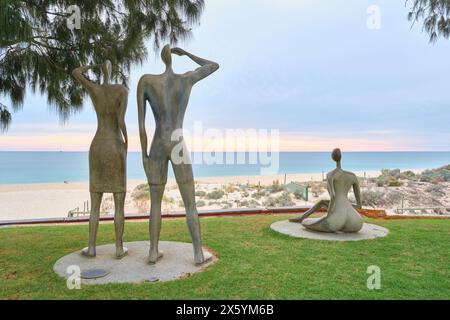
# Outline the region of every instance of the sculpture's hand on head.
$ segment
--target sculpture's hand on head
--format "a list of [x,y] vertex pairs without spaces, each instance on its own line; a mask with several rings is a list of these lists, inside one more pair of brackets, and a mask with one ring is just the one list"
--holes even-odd
[[96,84],[95,83],[90,81],[83,73],[89,70],[101,67],[101,65],[87,65],[85,66],[81,66],[77,68],[72,71],[72,76],[89,92],[93,92],[91,91]]
[[192,80],[193,85],[194,84],[210,75],[219,69],[219,64],[215,62],[196,56],[180,48],[172,48],[170,52],[179,56],[186,56],[188,57],[200,66],[200,68],[198,68],[194,71],[187,72],[185,75]]

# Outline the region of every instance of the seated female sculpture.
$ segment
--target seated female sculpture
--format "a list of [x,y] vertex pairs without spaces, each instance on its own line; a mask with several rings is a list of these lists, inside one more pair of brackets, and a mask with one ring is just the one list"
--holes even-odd
[[[355,208],[348,199],[348,192],[352,186],[357,203],[356,208],[359,209],[362,207],[361,202],[361,194],[358,180],[355,174],[342,170],[341,165],[341,152],[339,148],[332,151],[332,158],[337,164],[336,169],[327,174],[327,188],[330,195],[330,200],[322,200],[298,218],[292,219],[289,221],[301,223],[306,228],[313,231],[325,232],[329,233],[340,232],[354,233],[360,231],[363,226],[363,220]],[[307,219],[311,214],[323,208],[328,208],[327,216],[317,219]]]

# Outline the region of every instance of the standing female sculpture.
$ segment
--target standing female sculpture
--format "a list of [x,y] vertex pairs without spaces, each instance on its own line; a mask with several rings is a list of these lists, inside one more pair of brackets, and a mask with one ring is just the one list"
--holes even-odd
[[[352,204],[348,199],[348,192],[352,186],[357,203],[356,208],[361,209],[361,194],[358,179],[355,174],[341,169],[341,152],[339,148],[332,151],[332,158],[336,163],[336,169],[327,174],[327,186],[330,197],[330,201],[326,200],[322,200],[306,212],[301,217],[289,220],[292,222],[300,222],[305,228],[314,231],[333,233],[338,231],[352,233],[360,231],[363,226],[363,220]],[[328,208],[327,215],[319,219],[306,219],[315,212],[323,208]]]
[[[89,229],[89,246],[82,250],[82,254],[89,257],[96,257],[96,239],[99,221],[100,209],[103,193],[114,193],[115,214],[116,256],[119,260],[127,254],[127,249],[123,247],[124,217],[124,205],[126,193],[126,163],[128,140],[124,117],[126,112],[128,95],[128,90],[124,85],[110,84],[111,68],[111,62],[107,59],[104,64],[84,66],[75,69],[72,74],[83,86],[89,93],[97,115],[98,128],[89,150],[89,167],[91,206]],[[82,74],[86,71],[95,68],[101,68],[103,75],[103,84],[93,83]]]

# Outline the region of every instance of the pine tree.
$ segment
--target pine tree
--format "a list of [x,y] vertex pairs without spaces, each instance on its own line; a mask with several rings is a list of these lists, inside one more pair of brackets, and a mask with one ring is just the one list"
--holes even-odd
[[[58,111],[62,120],[66,120],[73,112],[81,108],[85,93],[71,76],[71,71],[80,65],[102,63],[106,59],[111,60],[114,67],[112,78],[126,84],[128,71],[133,64],[142,63],[148,54],[146,43],[151,42],[156,50],[164,40],[174,44],[191,36],[191,27],[199,21],[204,5],[204,0],[98,0],[94,1],[80,0],[0,0],[0,94],[10,98],[12,107],[0,103],[0,129],[6,130],[11,121],[11,110],[16,110],[22,107],[27,88],[47,96],[48,105]],[[79,7],[80,28],[75,24]],[[99,74],[92,74],[93,81],[99,81]]]
[[423,28],[430,36],[430,42],[435,42],[441,36],[448,39],[450,35],[450,0],[410,0],[406,3],[412,3],[408,15],[408,19],[414,22],[423,21]]

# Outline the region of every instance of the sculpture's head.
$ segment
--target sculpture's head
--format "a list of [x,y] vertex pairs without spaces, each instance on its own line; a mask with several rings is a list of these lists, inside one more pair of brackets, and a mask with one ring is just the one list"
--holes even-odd
[[172,63],[172,59],[171,48],[169,44],[165,46],[164,47],[161,52],[161,57],[163,61],[167,67],[171,67]]
[[338,148],[337,148],[332,151],[332,159],[336,162],[340,162],[341,160],[341,150]]
[[104,84],[109,84],[112,72],[112,64],[110,60],[106,60],[102,65],[102,70],[103,74]]

